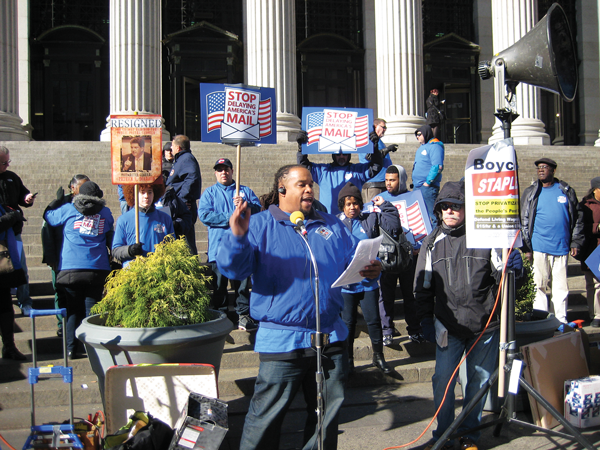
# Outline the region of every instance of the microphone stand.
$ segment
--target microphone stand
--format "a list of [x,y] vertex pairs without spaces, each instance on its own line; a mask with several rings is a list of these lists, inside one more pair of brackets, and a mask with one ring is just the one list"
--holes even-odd
[[301,231],[300,226],[296,226],[295,230],[302,238],[308,249],[315,274],[315,297],[316,319],[316,331],[312,336],[312,341],[316,348],[317,364],[316,374],[317,406],[317,434],[318,450],[324,449],[323,425],[324,414],[323,383],[324,377],[322,367],[322,353],[325,342],[326,335],[321,332],[320,315],[319,290],[319,276],[317,263],[307,238]]

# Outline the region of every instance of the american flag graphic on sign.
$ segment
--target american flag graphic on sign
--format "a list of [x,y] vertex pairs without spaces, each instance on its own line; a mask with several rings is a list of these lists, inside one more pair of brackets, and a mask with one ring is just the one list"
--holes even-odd
[[368,116],[366,115],[357,118],[355,124],[356,146],[359,147],[365,146],[369,142],[368,121]]
[[272,115],[271,107],[272,103],[269,97],[268,99],[260,101],[259,108],[258,120],[260,127],[260,137],[267,136],[271,134],[272,127],[271,126],[271,113]]
[[416,242],[423,240],[427,235],[427,230],[423,218],[423,214],[419,205],[418,201],[416,201],[406,209],[407,216],[409,227],[413,234],[414,238]]
[[316,112],[307,115],[307,122],[308,126],[307,128],[308,142],[308,146],[318,141],[321,134],[324,115],[324,112]]
[[221,123],[224,117],[225,101],[225,94],[224,90],[219,92],[215,92],[207,96],[208,114],[208,132],[221,128]]
[[[307,144],[310,145],[318,142],[321,135],[324,116],[324,112],[314,112],[316,113],[311,113],[306,116],[308,125],[307,130],[308,140]],[[355,122],[355,128],[354,132],[356,137],[356,148],[368,145],[369,139],[368,116],[366,115],[357,118]]]

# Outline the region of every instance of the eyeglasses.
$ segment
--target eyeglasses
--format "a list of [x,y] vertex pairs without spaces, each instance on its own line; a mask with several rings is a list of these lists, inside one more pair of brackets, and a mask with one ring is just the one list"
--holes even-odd
[[421,132],[417,132],[416,135],[417,138],[423,135],[422,134]]
[[455,212],[456,212],[462,209],[463,205],[459,204],[451,203],[441,203],[440,206],[441,210],[444,211],[450,209]]
[[380,126],[383,130],[387,130],[387,126],[384,125],[380,125]]
[[538,170],[542,170],[551,169],[551,167],[546,165],[538,165],[537,168]]
[[4,166],[8,166],[11,162],[10,158],[9,160],[8,160],[5,162],[0,163],[0,164]]

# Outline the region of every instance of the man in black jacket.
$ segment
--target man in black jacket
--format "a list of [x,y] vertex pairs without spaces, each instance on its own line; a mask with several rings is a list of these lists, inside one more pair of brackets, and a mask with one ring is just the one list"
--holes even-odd
[[[498,364],[499,327],[497,313],[499,308],[495,311],[488,327],[486,325],[492,314],[502,270],[501,250],[495,249],[479,249],[467,248],[465,226],[465,204],[464,184],[460,182],[448,182],[442,188],[434,206],[439,225],[425,240],[420,251],[416,269],[414,289],[418,315],[425,338],[437,344],[435,373],[432,379],[435,409],[439,408],[445,395],[446,387],[450,384],[444,403],[437,417],[438,427],[433,432],[434,441],[438,440],[454,421],[454,389],[457,378],[452,376],[464,353],[474,346],[466,360],[467,376],[463,405],[467,405],[475,395],[488,381]],[[458,433],[464,433],[480,424],[485,399],[482,399],[459,426]],[[481,433],[477,431],[463,435],[460,440],[460,450],[477,450],[476,442]],[[520,275],[522,267],[520,253],[513,250],[508,261],[508,268],[515,268]],[[443,448],[454,448],[453,443],[449,441]]]
[[[9,164],[11,163],[9,149],[0,145],[0,205],[4,206],[7,211],[17,210],[22,213],[21,207],[30,207],[33,205],[35,198],[25,186],[19,176],[15,173],[8,170]],[[32,300],[29,293],[29,283],[17,287],[17,300],[23,316],[28,316],[32,306]],[[26,262],[25,251],[21,251],[21,265],[25,273],[28,281],[28,274]],[[18,241],[22,241],[21,233],[22,229],[22,221],[21,227],[15,231],[15,236]]]
[[195,224],[198,218],[198,207],[197,202],[200,197],[201,191],[201,175],[199,165],[196,159],[191,152],[189,137],[182,135],[177,135],[172,142],[172,148],[174,156],[174,163],[167,182],[167,187],[171,186],[179,198],[184,201],[191,212],[194,226],[191,227],[185,235],[192,254],[197,254],[197,250],[195,232]]
[[548,158],[542,158],[536,161],[538,180],[526,189],[522,195],[521,216],[522,237],[527,258],[533,262],[534,282],[536,286],[536,295],[534,303],[534,309],[548,312],[548,299],[546,295],[546,287],[552,279],[552,302],[556,318],[563,323],[568,323],[566,315],[568,299],[567,268],[569,255],[576,257],[584,241],[583,228],[583,213],[579,210],[576,193],[568,184],[554,177],[557,162]]

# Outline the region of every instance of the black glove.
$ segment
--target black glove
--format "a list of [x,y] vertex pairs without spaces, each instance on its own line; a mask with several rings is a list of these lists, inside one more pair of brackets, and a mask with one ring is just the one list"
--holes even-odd
[[136,243],[131,245],[130,245],[128,249],[129,256],[133,258],[133,257],[138,256],[143,254],[142,243]]
[[22,223],[23,219],[22,214],[17,210],[10,210],[0,217],[0,221],[5,229],[12,227],[16,224]]
[[176,197],[176,193],[173,187],[174,186],[167,186],[165,192],[163,199],[164,204],[169,204],[173,201],[174,201]]
[[397,151],[398,147],[398,145],[396,144],[392,144],[388,146],[387,146],[385,150],[388,152],[393,152]]
[[304,130],[300,130],[296,138],[296,140],[298,144],[298,151],[301,152],[302,150],[302,144],[306,144],[308,141],[308,136],[306,131]]
[[64,193],[64,189],[61,187],[59,187],[56,193],[56,199],[59,200],[64,201],[65,194]]
[[423,335],[429,342],[436,343],[436,334],[435,329],[434,322],[432,317],[428,317],[421,320],[421,326]]
[[512,269],[515,273],[515,277],[519,279],[522,275],[523,269],[523,263],[522,259],[521,254],[518,250],[514,249],[510,254],[507,260],[507,264],[506,266],[507,270]]
[[378,144],[380,139],[376,132],[374,131],[370,133],[369,136],[370,141],[375,145],[377,145]]

